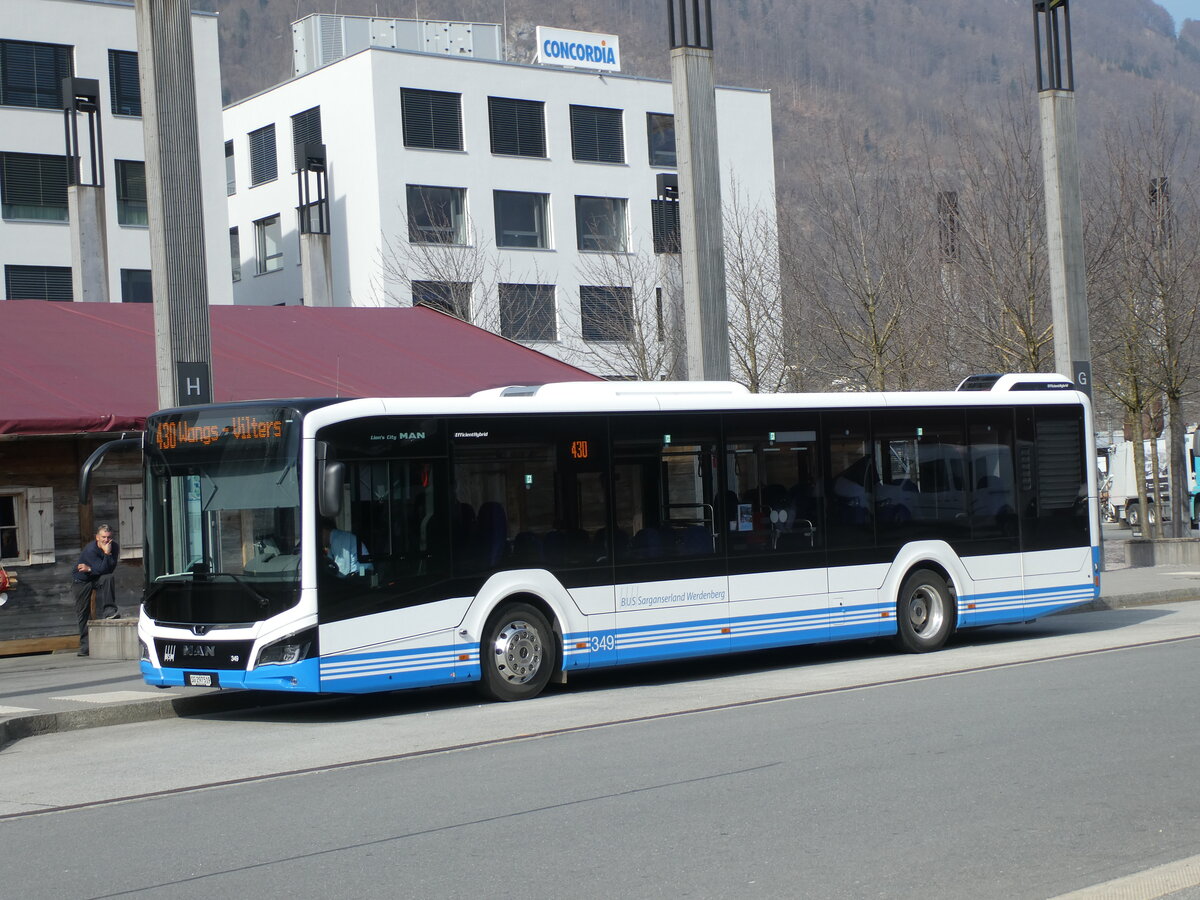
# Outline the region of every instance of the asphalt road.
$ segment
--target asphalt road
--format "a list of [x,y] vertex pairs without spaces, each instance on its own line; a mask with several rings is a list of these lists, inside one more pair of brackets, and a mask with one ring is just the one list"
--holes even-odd
[[323,701],[263,712],[129,725],[26,739],[0,753],[0,846],[4,896],[39,898],[121,896],[465,897],[492,894],[537,897],[725,897],[1048,898],[1133,875],[1137,897],[1156,897],[1144,872],[1159,865],[1192,897],[1188,861],[1200,852],[1200,603],[1053,617],[1030,626],[991,629],[938,654],[898,657],[871,645],[767,654],[706,666],[659,667],[592,677],[531,703],[479,705],[462,690]]

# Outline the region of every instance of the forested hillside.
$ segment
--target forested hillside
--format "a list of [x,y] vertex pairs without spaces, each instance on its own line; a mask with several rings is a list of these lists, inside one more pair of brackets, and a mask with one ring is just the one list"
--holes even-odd
[[[885,155],[922,153],[926,137],[937,143],[959,116],[986,123],[1004,101],[1032,100],[1034,75],[1033,18],[1030,0],[945,0],[935,3],[912,0],[844,0],[835,4],[805,0],[713,0],[718,82],[770,89],[774,96],[777,165],[781,191],[787,192],[798,163],[819,151],[836,121],[850,122],[866,148]],[[617,33],[621,38],[625,72],[661,77],[669,76],[665,0],[385,0],[199,0],[219,12],[224,95],[229,103],[289,78],[292,54],[290,22],[313,12],[504,22],[510,59],[531,60],[536,24]],[[1152,0],[1089,0],[1072,7],[1081,142],[1086,152],[1096,149],[1101,123],[1145,106],[1156,93],[1185,120],[1200,120],[1200,22],[1193,22],[1176,38],[1170,16]]]

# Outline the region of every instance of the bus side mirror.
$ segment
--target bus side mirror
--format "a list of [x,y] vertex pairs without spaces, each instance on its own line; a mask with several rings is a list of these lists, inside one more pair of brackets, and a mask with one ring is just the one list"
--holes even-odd
[[320,517],[336,518],[340,511],[345,479],[345,463],[338,461],[324,463],[318,501]]

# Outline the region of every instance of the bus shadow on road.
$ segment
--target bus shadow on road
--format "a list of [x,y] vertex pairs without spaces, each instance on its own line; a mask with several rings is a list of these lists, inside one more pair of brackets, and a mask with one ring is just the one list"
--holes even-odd
[[[585,695],[626,688],[683,685],[722,678],[807,668],[828,664],[904,656],[888,637],[864,640],[775,648],[706,658],[645,663],[626,667],[572,671],[565,686],[551,685],[541,697],[527,702],[536,703],[543,698]],[[283,696],[256,692],[263,705],[244,704],[241,709],[193,714],[187,718],[287,724],[329,724],[425,714],[492,704],[478,695],[472,684],[369,694],[328,694],[309,696]],[[959,631],[947,643],[947,649],[980,647],[1077,634],[1114,631],[1173,615],[1170,609],[1130,608],[1105,611],[1104,615],[1056,615],[1023,624],[997,625]]]

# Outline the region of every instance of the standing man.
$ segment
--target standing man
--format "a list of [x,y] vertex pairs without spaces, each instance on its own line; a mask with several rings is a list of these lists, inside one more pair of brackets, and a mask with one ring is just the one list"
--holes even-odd
[[97,614],[99,618],[119,618],[115,597],[114,573],[119,555],[119,549],[109,525],[103,523],[97,530],[94,541],[84,547],[74,572],[73,581],[75,604],[80,636],[79,656],[89,656],[88,631],[91,594],[95,589],[97,601]]

